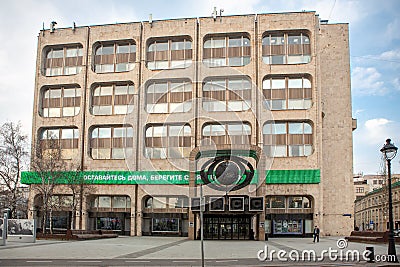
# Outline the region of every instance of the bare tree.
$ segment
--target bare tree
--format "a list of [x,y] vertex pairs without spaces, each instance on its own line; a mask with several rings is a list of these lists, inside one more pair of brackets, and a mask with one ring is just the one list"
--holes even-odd
[[59,139],[55,138],[50,138],[46,140],[41,140],[40,144],[37,144],[35,152],[31,161],[31,170],[35,172],[35,174],[39,181],[33,188],[33,189],[37,191],[42,198],[42,214],[41,218],[42,232],[46,234],[46,223],[48,219],[52,221],[51,215],[53,208],[52,198],[55,192],[56,187],[65,182],[67,163],[62,157],[62,152]]
[[76,229],[76,212],[79,211],[80,217],[79,225],[79,229],[83,228],[82,227],[82,223],[83,207],[87,204],[85,201],[89,195],[96,191],[95,187],[89,182],[85,180],[83,176],[80,172],[80,166],[72,171],[70,171],[68,177],[66,177],[66,181],[67,187],[71,190],[72,196],[71,202],[69,203],[72,211],[72,226],[71,224],[72,229]]
[[2,199],[3,208],[9,208],[11,212],[11,218],[16,218],[18,211],[26,214],[26,211],[18,209],[25,208],[27,199],[25,199],[22,190],[20,190],[20,183],[21,171],[26,168],[29,157],[28,148],[28,139],[27,135],[23,134],[21,128],[22,127],[20,121],[16,124],[12,122],[6,122],[1,126],[0,133],[0,195]]

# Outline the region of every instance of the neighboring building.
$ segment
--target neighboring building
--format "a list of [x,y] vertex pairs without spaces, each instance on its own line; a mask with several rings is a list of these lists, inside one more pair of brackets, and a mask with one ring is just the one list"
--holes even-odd
[[[375,190],[368,193],[363,197],[360,198],[355,201],[355,226],[362,230],[387,231],[389,228],[388,198],[388,190],[386,186]],[[400,182],[393,182],[392,185],[393,215],[394,227],[396,229],[400,229]]]
[[[387,177],[386,175],[368,175],[358,174],[353,176],[353,178],[355,194],[356,200],[360,197],[364,196],[368,193],[381,188],[385,186]],[[400,175],[398,174],[392,174],[392,179],[393,183],[399,181],[400,177]]]
[[354,176],[354,185],[355,199],[359,199],[359,198],[364,196],[370,191],[370,187],[367,183],[367,181],[362,178],[355,178]]
[[[362,230],[386,231],[388,228],[388,190],[386,185],[387,175],[366,175],[358,174],[353,177],[356,196],[354,216],[355,226]],[[400,200],[398,196],[400,193],[399,189],[400,181],[400,174],[392,174],[392,190],[394,205],[393,203],[393,208],[395,224],[396,229],[399,229],[400,223],[400,218],[399,209]]]
[[[314,12],[288,13],[192,18],[43,30],[39,33],[32,134],[32,152],[39,145],[45,146],[47,139],[57,137],[61,142],[64,158],[81,167],[83,177],[95,185],[95,189],[83,202],[83,212],[75,217],[83,229],[111,229],[127,235],[177,235],[199,238],[199,197],[202,189],[207,204],[204,216],[204,230],[206,239],[265,239],[265,231],[274,236],[290,235],[303,236],[310,235],[315,224],[320,227],[322,235],[348,235],[353,227],[353,220],[347,215],[353,212],[354,193],[352,189],[352,131],[356,126],[351,109],[348,24],[323,24]],[[72,210],[65,209],[57,212],[56,222],[59,228],[68,228]],[[41,212],[41,196],[31,189],[30,204],[35,219]],[[24,173],[23,181],[35,187],[34,173]],[[58,186],[58,194],[71,194],[66,186]]]

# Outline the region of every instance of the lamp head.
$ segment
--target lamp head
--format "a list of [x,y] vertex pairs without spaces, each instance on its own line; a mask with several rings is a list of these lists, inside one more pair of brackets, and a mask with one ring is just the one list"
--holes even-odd
[[390,160],[394,158],[396,156],[398,148],[392,143],[391,144],[391,139],[387,139],[385,144],[380,151],[384,154],[386,160]]

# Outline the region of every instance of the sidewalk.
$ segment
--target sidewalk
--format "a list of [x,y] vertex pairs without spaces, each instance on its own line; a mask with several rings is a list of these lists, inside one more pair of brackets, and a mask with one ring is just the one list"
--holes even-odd
[[[47,259],[62,260],[93,260],[110,259],[137,262],[143,262],[149,263],[165,260],[181,265],[186,261],[186,265],[191,262],[197,264],[201,258],[200,241],[174,237],[117,237],[119,238],[82,241],[67,241],[39,240],[35,243],[8,242],[7,246],[0,248],[0,260],[17,259],[43,260]],[[204,241],[204,252],[206,261],[211,260],[215,263],[226,262],[227,266],[234,265],[234,262],[251,262],[252,266],[273,265],[290,265],[294,267],[293,263],[278,261],[278,251],[282,250],[289,254],[296,255],[296,250],[300,256],[303,250],[313,250],[318,257],[323,250],[340,250],[337,245],[337,240],[341,237],[322,237],[319,243],[313,243],[311,238],[271,238],[267,241],[225,241],[211,240]],[[361,254],[367,247],[374,247],[375,255],[385,255],[387,251],[387,244],[367,244],[350,242],[344,250],[357,250]],[[275,249],[272,262],[262,262],[257,259],[257,255],[260,250],[264,250],[266,245],[269,253]],[[362,258],[360,263],[355,262],[335,261],[329,260],[328,255],[324,254],[324,264],[345,265],[357,265],[366,262]],[[321,265],[321,262],[309,262],[305,265]],[[396,246],[397,251],[400,259],[400,246]]]

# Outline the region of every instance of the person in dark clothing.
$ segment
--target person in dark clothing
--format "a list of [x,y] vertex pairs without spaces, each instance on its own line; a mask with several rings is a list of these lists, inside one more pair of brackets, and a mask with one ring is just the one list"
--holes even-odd
[[317,239],[317,242],[319,242],[319,238],[320,230],[316,225],[313,232],[313,241],[314,243]]

